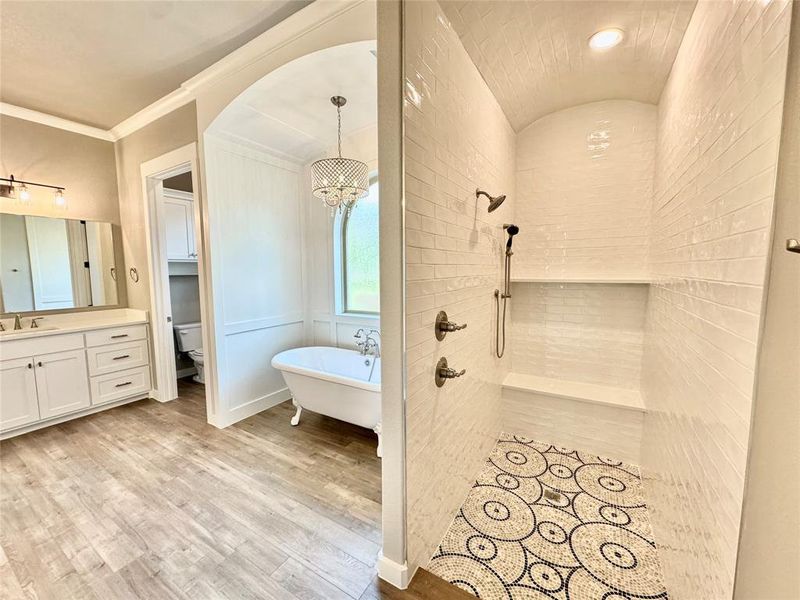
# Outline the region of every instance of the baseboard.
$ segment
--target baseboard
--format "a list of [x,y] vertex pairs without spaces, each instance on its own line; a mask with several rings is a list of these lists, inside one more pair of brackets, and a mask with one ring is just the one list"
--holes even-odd
[[219,428],[224,428],[256,414],[269,409],[290,399],[291,395],[288,387],[286,387],[261,397],[252,400],[229,411],[225,414],[218,414],[214,421],[208,420],[211,424]]
[[407,563],[400,564],[385,557],[381,554],[379,557],[377,565],[378,569],[378,574],[381,579],[399,589],[406,589],[410,581]]
[[194,367],[187,367],[177,371],[177,378],[179,379],[197,374],[197,369]]
[[0,433],[0,440],[4,440],[33,431],[103,411],[148,398],[149,394],[139,394],[131,397],[93,406],[76,412],[70,413],[38,422]]

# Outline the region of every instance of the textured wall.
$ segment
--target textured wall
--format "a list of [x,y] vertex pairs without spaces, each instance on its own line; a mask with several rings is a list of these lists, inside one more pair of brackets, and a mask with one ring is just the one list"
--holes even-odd
[[[405,50],[406,90],[405,113],[407,301],[407,465],[408,563],[411,571],[428,561],[466,495],[500,431],[500,383],[505,373],[504,363],[494,358],[494,289],[501,286],[503,222],[511,219],[514,199],[514,132],[436,2],[409,2],[405,4]],[[445,309],[453,320],[470,324],[467,330],[449,334],[444,342],[435,341],[433,323],[439,309]],[[467,370],[467,374],[439,389],[434,386],[435,365],[440,356],[446,356],[454,368]],[[485,198],[476,203],[475,188],[480,187],[509,196],[505,204],[492,214],[487,214]]]
[[519,283],[513,285],[511,321],[509,332],[513,372],[574,381],[639,390],[644,331],[644,322],[648,291],[646,285],[604,284]]
[[31,201],[24,205],[4,198],[1,205],[3,212],[55,217],[104,221],[119,224],[120,220],[119,204],[117,200],[117,177],[113,143],[4,115],[0,115],[0,169],[4,178],[13,174],[16,179],[64,186],[68,204],[66,209],[55,209],[53,202],[53,191],[43,188],[30,187]]
[[138,284],[126,277],[130,307],[146,310],[150,309],[149,269],[145,228],[144,200],[142,196],[141,164],[188,144],[197,141],[196,112],[194,102],[176,110],[122,139],[114,143],[118,181],[119,210],[122,228],[126,268],[136,267],[140,276]]
[[656,133],[656,109],[654,105],[624,100],[614,100],[591,103],[559,111],[538,120],[517,135],[516,186],[519,198],[515,206],[515,221],[522,229],[515,243],[514,276],[641,275],[646,272]]
[[660,101],[653,219],[652,269],[657,279],[649,297],[643,382],[647,407],[643,452],[648,500],[671,598],[731,598],[750,424],[755,362],[773,204],[785,76],[790,6],[786,1],[729,3],[699,2]]

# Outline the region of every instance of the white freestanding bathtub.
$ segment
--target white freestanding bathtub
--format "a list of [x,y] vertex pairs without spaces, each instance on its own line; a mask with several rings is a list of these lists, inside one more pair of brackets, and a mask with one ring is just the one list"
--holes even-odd
[[306,409],[373,430],[378,436],[377,456],[382,456],[381,433],[381,360],[372,356],[365,356],[356,351],[333,347],[304,347],[284,351],[274,356],[271,362],[272,366],[281,371],[293,398],[293,403],[297,410],[290,423],[298,426],[302,410]]

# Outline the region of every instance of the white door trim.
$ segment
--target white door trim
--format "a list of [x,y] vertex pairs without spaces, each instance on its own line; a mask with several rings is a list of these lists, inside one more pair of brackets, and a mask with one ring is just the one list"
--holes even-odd
[[[168,264],[166,252],[166,234],[163,211],[163,180],[190,171],[192,175],[194,223],[197,252],[204,353],[208,365],[208,351],[212,346],[209,336],[211,327],[207,319],[208,309],[206,302],[205,252],[201,234],[200,186],[196,143],[192,143],[141,164],[141,173],[145,220],[145,234],[149,264],[151,324],[153,343],[154,396],[161,402],[177,399],[177,375],[174,357],[175,352],[170,300]],[[214,377],[213,369],[205,369],[207,414],[210,423],[216,405],[213,385],[210,380]]]

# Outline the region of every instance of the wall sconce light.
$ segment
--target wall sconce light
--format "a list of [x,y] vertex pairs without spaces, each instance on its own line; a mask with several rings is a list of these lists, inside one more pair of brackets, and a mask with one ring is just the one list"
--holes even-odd
[[[65,187],[26,181],[15,180],[13,174],[6,178],[0,178],[0,197],[12,199],[17,199],[23,203],[28,203],[31,199],[31,194],[28,186],[40,187],[55,190],[54,195],[54,207],[61,209],[67,209],[67,199],[64,193]],[[17,189],[20,190],[17,196]]]
[[66,209],[67,205],[67,199],[63,193],[63,189],[57,188],[54,194],[54,207],[61,209]]

